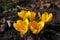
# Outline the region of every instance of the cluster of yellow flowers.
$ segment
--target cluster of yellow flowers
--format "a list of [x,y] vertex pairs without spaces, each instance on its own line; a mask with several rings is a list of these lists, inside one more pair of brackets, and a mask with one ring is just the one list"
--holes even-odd
[[[20,34],[25,35],[29,29],[30,29],[30,30],[33,34],[37,34],[43,29],[45,24],[49,23],[52,19],[53,18],[53,14],[51,13],[48,14],[48,12],[45,12],[42,14],[41,15],[39,11],[38,14],[39,19],[41,19],[39,22],[35,21],[36,16],[36,12],[31,11],[21,10],[22,11],[18,12],[18,16],[24,20],[17,20],[16,24],[14,21],[13,26],[18,32],[19,30]],[[29,20],[30,20],[30,21],[29,22]]]

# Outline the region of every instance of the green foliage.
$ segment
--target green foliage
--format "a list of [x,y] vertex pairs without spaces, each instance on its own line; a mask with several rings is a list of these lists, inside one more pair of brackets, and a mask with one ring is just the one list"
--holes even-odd
[[2,0],[2,7],[4,11],[8,11],[8,9],[12,8],[14,4],[18,3],[19,1],[20,0],[15,0],[14,2],[11,0]]

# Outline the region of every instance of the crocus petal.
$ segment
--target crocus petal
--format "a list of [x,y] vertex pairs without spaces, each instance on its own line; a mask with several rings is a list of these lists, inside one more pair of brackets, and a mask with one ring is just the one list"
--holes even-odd
[[32,15],[31,14],[30,10],[29,12],[28,10],[28,16]]
[[45,24],[44,21],[40,21],[38,24],[42,26],[43,28]]
[[18,16],[22,18],[24,16],[25,12],[23,10],[20,12],[18,12]]
[[42,15],[42,16],[41,20],[44,21],[48,18],[48,13],[46,12],[45,11]]
[[44,28],[45,22],[43,21],[41,21],[37,24],[39,24],[39,28],[38,32],[42,30]]
[[41,19],[41,15],[39,11],[38,13],[38,17]]
[[27,24],[29,24],[29,23],[28,19],[26,19],[23,21]]
[[38,33],[36,29],[35,31],[34,29],[33,34],[37,34]]
[[15,29],[19,31],[18,29],[20,28],[18,27],[17,23],[14,23],[13,26]]
[[44,12],[45,16],[45,19],[47,19],[49,15],[48,16],[48,12]]
[[53,16],[53,15],[54,14],[50,13],[48,18],[47,18],[45,22],[48,23],[52,20]]

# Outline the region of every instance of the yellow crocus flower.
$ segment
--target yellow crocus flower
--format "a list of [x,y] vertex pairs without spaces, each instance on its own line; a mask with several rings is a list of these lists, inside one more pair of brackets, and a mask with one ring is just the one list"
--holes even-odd
[[18,16],[22,18],[24,21],[27,17],[28,19],[28,15],[27,11],[23,10],[20,11],[22,12],[18,12]]
[[34,12],[30,11],[32,12],[28,11],[28,13],[30,21],[33,21],[34,20],[36,16],[36,12]]
[[[53,16],[53,14],[51,13],[48,14],[48,12],[44,12],[40,17],[40,19],[46,23],[48,23],[52,20]],[[38,17],[40,15],[39,13]]]
[[38,24],[36,21],[30,22],[30,26],[29,24],[30,30],[31,30],[33,34],[38,34],[44,27],[44,21],[40,21]]
[[19,20],[18,19],[16,23],[13,23],[13,27],[18,31],[21,33],[19,34],[25,35],[25,34],[28,30],[28,23],[29,25],[28,19],[23,20],[25,21]]

